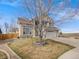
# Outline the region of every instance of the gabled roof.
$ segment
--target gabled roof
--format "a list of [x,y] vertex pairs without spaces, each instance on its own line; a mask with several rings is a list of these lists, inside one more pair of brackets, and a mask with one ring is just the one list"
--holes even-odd
[[33,25],[32,21],[26,18],[27,19],[23,18],[18,18],[18,24],[25,25]]
[[47,15],[42,15],[44,16],[40,16],[32,18],[32,20],[27,19],[29,18],[25,18],[19,17],[18,20],[18,24],[25,25],[33,25],[33,20],[37,21],[40,20],[40,17],[42,21],[44,21],[48,22],[53,25],[54,25],[54,22],[52,18]]

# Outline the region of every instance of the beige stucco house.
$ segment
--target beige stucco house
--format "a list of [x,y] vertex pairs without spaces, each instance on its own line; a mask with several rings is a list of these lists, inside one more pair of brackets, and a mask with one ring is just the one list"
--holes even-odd
[[19,37],[22,37],[32,35],[33,25],[32,21],[24,18],[18,18],[19,31]]
[[[31,20],[23,18],[19,17],[21,18],[18,18],[19,32],[19,37],[28,37],[26,36],[38,37],[40,33],[38,28],[40,25],[38,19],[40,19],[40,18],[39,16],[37,20],[37,17],[35,17]],[[58,33],[58,29],[54,26],[54,21],[52,20],[53,19],[47,16],[43,16],[41,17],[42,21],[41,19],[42,25],[42,32],[43,38],[47,38],[55,36],[56,37]]]

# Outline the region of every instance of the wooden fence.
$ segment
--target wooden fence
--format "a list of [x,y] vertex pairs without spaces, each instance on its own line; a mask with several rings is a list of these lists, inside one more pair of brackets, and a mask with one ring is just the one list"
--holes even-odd
[[1,40],[6,39],[11,39],[19,37],[18,36],[18,34],[0,34],[0,39],[3,39]]

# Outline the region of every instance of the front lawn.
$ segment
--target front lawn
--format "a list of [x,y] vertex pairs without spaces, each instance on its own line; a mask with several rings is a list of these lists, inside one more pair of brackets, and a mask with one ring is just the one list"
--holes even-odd
[[7,59],[7,58],[6,54],[0,51],[0,59]]
[[75,47],[69,46],[69,45],[58,42],[51,40],[47,39],[46,42],[49,43],[43,46],[39,46],[32,44],[37,41],[35,40],[37,39],[31,38],[28,39],[24,39],[16,40],[16,42],[10,43],[9,46],[12,50],[16,52],[22,59],[56,59],[61,55],[66,52],[72,49],[73,48]]

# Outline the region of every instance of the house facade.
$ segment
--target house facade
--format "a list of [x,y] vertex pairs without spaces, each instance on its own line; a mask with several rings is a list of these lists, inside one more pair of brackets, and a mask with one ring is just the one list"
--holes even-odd
[[[40,17],[38,17],[38,19],[36,17],[31,20],[23,18],[18,18],[19,32],[19,37],[28,37],[26,36],[38,37],[40,34],[40,29],[39,31],[40,27],[39,28],[40,25],[38,20]],[[41,19],[42,27],[42,31],[41,29],[43,38],[47,38],[48,36],[48,39],[50,34],[52,38],[54,35],[56,38],[58,31],[58,30],[55,26],[54,28],[54,23],[52,19],[51,18],[47,16],[45,16],[41,17],[42,20]]]
[[32,35],[33,25],[32,21],[31,21],[27,19],[22,18],[18,18],[19,31],[19,37],[28,36]]

